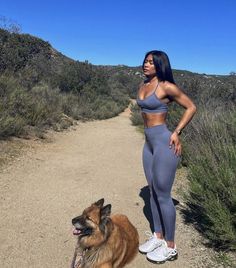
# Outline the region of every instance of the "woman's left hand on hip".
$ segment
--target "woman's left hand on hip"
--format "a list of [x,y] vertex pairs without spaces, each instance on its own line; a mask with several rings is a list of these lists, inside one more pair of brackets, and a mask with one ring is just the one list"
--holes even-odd
[[174,153],[178,156],[180,156],[182,152],[182,147],[178,134],[174,132],[174,134],[173,132],[170,138],[169,146],[170,150],[174,144]]

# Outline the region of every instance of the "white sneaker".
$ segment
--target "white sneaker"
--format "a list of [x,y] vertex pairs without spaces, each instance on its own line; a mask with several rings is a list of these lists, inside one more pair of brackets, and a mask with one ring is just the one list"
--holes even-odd
[[168,247],[166,242],[164,240],[164,246],[156,248],[156,249],[151,252],[147,253],[146,257],[147,257],[148,260],[157,263],[162,263],[168,260],[171,261],[177,259],[178,255],[178,253],[175,246],[175,248],[170,248]]
[[162,247],[160,246],[164,245],[165,241],[166,240],[157,238],[155,233],[153,234],[149,232],[145,232],[147,236],[148,235],[150,237],[146,242],[141,245],[139,245],[139,251],[142,253],[147,253],[152,251],[157,248]]

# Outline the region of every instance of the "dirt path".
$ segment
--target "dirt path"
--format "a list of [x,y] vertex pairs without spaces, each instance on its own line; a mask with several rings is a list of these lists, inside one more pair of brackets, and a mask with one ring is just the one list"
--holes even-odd
[[[145,237],[144,231],[149,229],[149,224],[143,213],[144,201],[140,194],[145,192],[146,183],[142,169],[141,154],[144,139],[130,123],[128,110],[117,117],[107,120],[83,123],[62,133],[53,133],[52,138],[53,142],[47,143],[36,142],[34,146],[12,164],[4,168],[0,175],[0,209],[1,213],[0,224],[0,262],[2,268],[16,267],[21,268],[60,268],[69,267],[75,244],[75,238],[72,234],[71,218],[80,214],[82,210],[94,201],[104,196],[106,203],[112,203],[112,211],[126,214],[138,229],[140,236],[140,241],[144,241]],[[177,206],[177,230],[176,241],[179,251],[179,257],[177,261],[164,264],[161,267],[214,267],[210,259],[213,255],[212,251],[208,250],[199,242],[200,238],[191,226],[184,225]],[[180,169],[177,174],[173,197],[181,202],[176,189],[182,187],[185,176],[185,171]],[[129,267],[154,267],[155,265],[146,261],[145,256],[140,253]]]

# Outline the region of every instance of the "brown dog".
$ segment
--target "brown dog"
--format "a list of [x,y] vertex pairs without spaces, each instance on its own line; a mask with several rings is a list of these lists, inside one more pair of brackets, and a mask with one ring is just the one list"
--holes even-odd
[[[111,204],[104,206],[104,199],[101,199],[90,206],[83,211],[82,215],[72,219],[72,224],[74,225],[75,229],[73,233],[78,236],[78,244],[72,264],[72,267],[87,268],[122,268],[133,259],[138,251],[138,246],[139,242],[138,233],[135,227],[130,222],[126,216],[117,214],[110,217],[111,209]],[[76,254],[80,254],[80,258],[79,263],[75,266]]]

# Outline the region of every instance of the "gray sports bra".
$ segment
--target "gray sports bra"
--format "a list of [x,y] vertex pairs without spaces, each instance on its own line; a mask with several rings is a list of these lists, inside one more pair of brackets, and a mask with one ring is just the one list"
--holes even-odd
[[139,98],[139,95],[137,98],[137,103],[140,107],[142,112],[149,113],[160,113],[167,112],[168,110],[168,105],[160,100],[156,95],[156,91],[158,87],[159,83],[159,81],[153,93],[147,97],[143,99],[143,100]]

